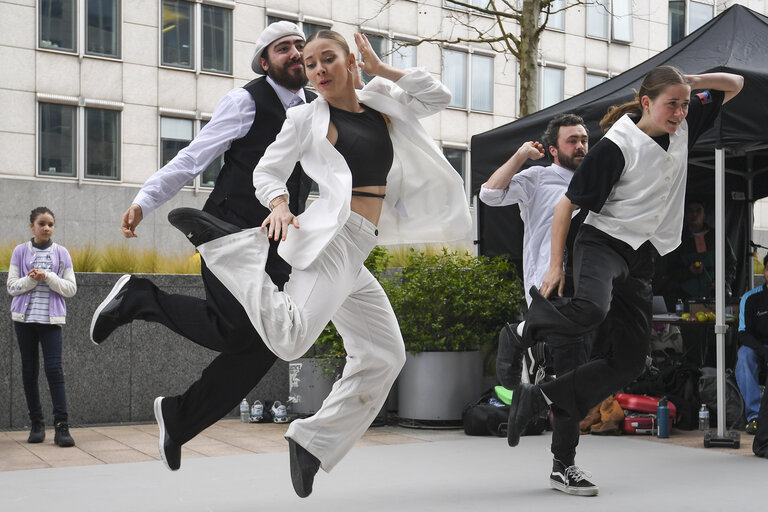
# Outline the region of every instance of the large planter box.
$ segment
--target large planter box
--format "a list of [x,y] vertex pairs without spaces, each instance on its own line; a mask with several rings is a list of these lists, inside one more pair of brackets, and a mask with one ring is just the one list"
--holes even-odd
[[483,386],[482,366],[482,353],[478,351],[469,352],[426,352],[414,354],[408,352],[405,365],[398,379],[398,414],[401,418],[424,420],[459,421],[465,405],[479,398]]
[[301,416],[311,415],[317,412],[325,399],[329,395],[333,385],[340,375],[343,368],[344,358],[332,361],[327,359],[305,358],[300,358],[289,363],[288,368],[288,396],[289,412]]

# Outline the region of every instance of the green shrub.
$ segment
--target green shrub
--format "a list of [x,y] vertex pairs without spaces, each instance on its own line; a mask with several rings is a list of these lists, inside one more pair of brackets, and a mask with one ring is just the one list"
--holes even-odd
[[498,258],[476,257],[444,249],[441,253],[432,255],[410,251],[407,263],[400,272],[382,282],[398,319],[407,350],[411,352],[483,350],[487,352],[495,348],[499,331],[505,323],[518,317],[524,299],[521,285],[512,265],[507,259]]

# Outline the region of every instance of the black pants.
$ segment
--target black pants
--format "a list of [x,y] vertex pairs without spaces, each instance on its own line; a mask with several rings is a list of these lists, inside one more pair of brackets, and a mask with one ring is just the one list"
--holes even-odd
[[[149,280],[135,277],[130,281],[120,308],[120,319],[126,321],[138,319],[162,324],[184,337],[200,345],[221,353],[204,369],[200,377],[181,395],[166,397],[163,401],[163,415],[168,432],[174,441],[183,444],[226,415],[251,391],[272,366],[277,358],[265,345],[253,327],[241,305],[202,262],[201,272],[206,295],[205,299],[163,292]],[[274,282],[281,288],[288,280],[290,267],[276,255],[276,244],[272,244],[266,270]]]
[[62,363],[62,327],[58,325],[18,322],[14,321],[21,361],[22,381],[29,414],[29,418],[32,423],[43,422],[44,416],[41,404],[38,379],[39,375],[39,349],[42,348],[44,363],[44,369],[51,397],[53,408],[54,424],[68,421],[64,374]]
[[[556,376],[560,376],[586,363],[590,347],[588,340],[589,335],[573,337],[566,337],[554,335],[546,337],[546,344],[552,358],[552,366]],[[553,411],[551,451],[554,457],[564,463],[566,467],[575,464],[575,455],[580,436],[579,425],[581,418],[572,417],[555,408]]]
[[536,293],[526,316],[527,326],[535,340],[552,335],[571,336],[599,330],[606,339],[598,342],[608,345],[609,349],[604,357],[593,359],[551,382],[542,385],[541,389],[557,408],[574,418],[582,419],[592,407],[617,390],[628,384],[642,373],[649,348],[652,304],[651,280],[654,270],[655,248],[647,242],[637,249],[588,225],[583,225],[576,239],[574,253],[575,294],[573,298],[549,302]]

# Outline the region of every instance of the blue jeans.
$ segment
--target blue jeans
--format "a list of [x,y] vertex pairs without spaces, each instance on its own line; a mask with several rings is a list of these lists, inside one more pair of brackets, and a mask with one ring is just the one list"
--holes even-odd
[[745,404],[745,414],[747,421],[757,418],[759,411],[761,399],[761,394],[759,378],[762,366],[766,364],[765,359],[752,348],[745,346],[741,346],[738,351],[737,362],[735,368],[735,375],[738,386],[742,394]]
[[43,422],[44,417],[41,404],[38,382],[39,368],[39,345],[43,348],[44,368],[50,391],[53,408],[54,423],[68,422],[64,376],[62,365],[62,328],[58,325],[14,322],[21,357],[22,375],[22,380],[31,422]]

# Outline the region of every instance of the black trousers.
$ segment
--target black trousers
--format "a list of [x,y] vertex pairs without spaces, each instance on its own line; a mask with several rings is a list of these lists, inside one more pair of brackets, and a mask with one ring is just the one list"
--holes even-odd
[[[570,337],[553,335],[547,337],[545,341],[552,358],[552,366],[556,376],[558,377],[567,373],[586,363],[590,349],[589,335]],[[580,436],[579,425],[581,418],[572,417],[555,408],[553,410],[551,451],[554,457],[564,463],[566,467],[574,464],[576,451]]]
[[[195,343],[221,353],[204,369],[200,377],[181,395],[166,397],[163,401],[163,415],[168,432],[174,441],[183,444],[226,415],[253,389],[272,366],[277,358],[265,345],[253,327],[241,305],[202,262],[201,272],[206,295],[205,299],[164,292],[147,279],[135,277],[130,281],[120,308],[120,319],[129,322],[136,319],[159,323]],[[276,255],[276,244],[272,244],[266,269],[275,284],[282,288],[289,276],[290,267]]]
[[653,275],[655,258],[658,254],[649,241],[637,249],[588,225],[582,225],[576,239],[574,251],[574,269],[575,291],[573,298],[549,302],[536,292],[526,317],[527,327],[534,339],[542,339],[550,335],[571,336],[599,330],[604,339],[596,342],[609,348],[603,357],[595,358],[550,382],[543,384],[540,388],[553,403],[553,408],[580,420],[595,405],[611,394],[628,384],[642,373],[649,347],[652,305],[651,279]]

